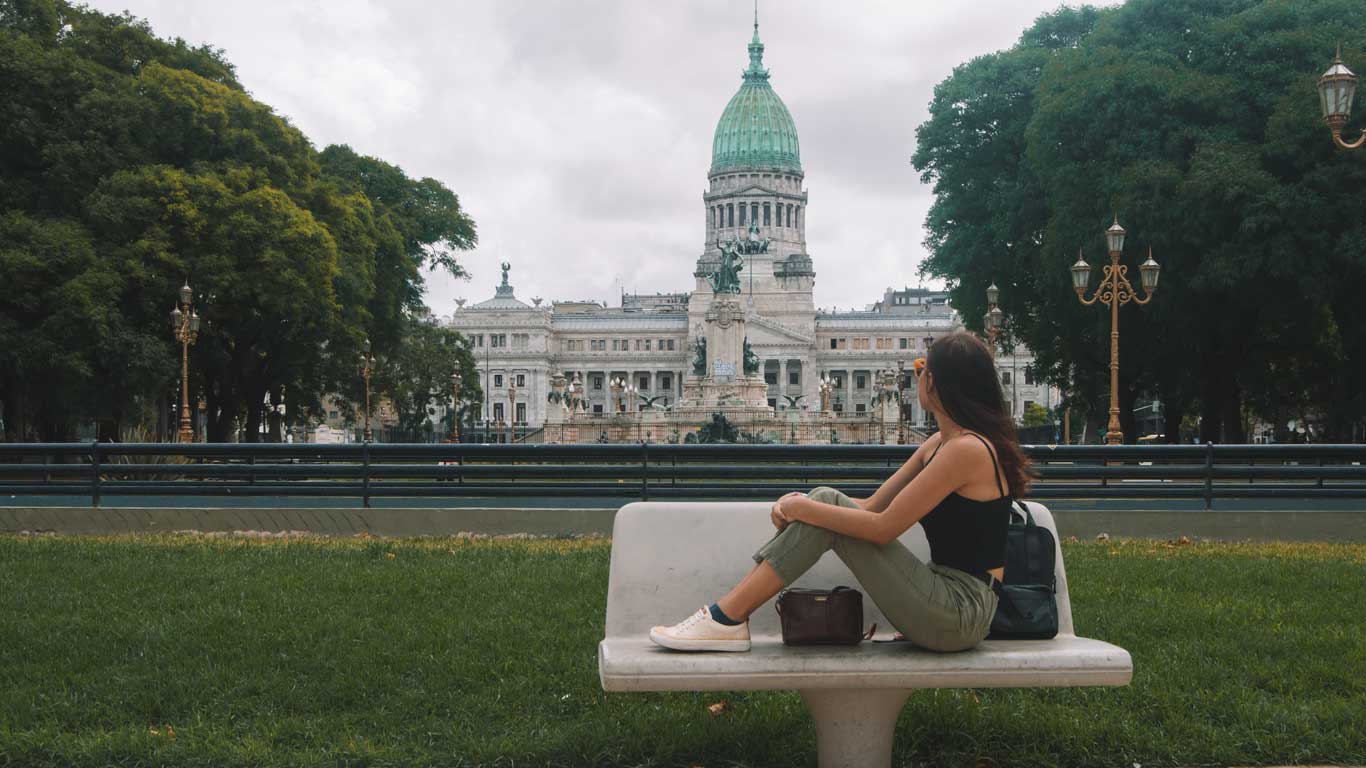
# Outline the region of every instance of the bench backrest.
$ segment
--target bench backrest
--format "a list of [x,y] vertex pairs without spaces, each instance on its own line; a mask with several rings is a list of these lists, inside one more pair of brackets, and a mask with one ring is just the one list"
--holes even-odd
[[[776,533],[768,517],[771,502],[633,502],[622,507],[615,516],[607,604],[606,637],[644,636],[653,625],[675,623],[705,604],[722,596],[754,566],[751,554]],[[842,584],[857,588],[857,581],[833,552],[829,552],[795,584],[799,586],[827,588]],[[1066,578],[1060,545],[1056,554],[1057,597],[1060,635],[1074,635]],[[779,636],[778,616],[770,603],[751,616],[752,636]],[[915,524],[899,540],[926,562],[930,553],[921,526]],[[891,626],[865,593],[865,622],[878,622],[880,636]],[[1052,515],[1042,504],[1027,502],[1037,523],[1057,533]]]

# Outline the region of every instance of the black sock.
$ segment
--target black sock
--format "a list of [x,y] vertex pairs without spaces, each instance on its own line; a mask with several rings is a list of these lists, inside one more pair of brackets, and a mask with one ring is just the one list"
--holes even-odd
[[714,621],[723,625],[730,626],[737,626],[744,622],[734,620],[729,617],[723,612],[718,603],[712,603],[708,609]]

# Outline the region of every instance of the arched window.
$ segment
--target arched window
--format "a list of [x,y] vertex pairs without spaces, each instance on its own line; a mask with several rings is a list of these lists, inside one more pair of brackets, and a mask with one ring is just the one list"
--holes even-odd
[[735,223],[734,208],[733,204],[726,204],[726,210],[728,222],[727,226],[734,227]]
[[765,226],[771,226],[771,207],[769,203],[763,203],[763,222]]
[[740,206],[740,211],[739,226],[744,227],[746,223],[747,207],[745,204],[741,203]]
[[779,227],[783,227],[783,205],[779,203],[775,205],[775,225]]
[[759,205],[756,201],[755,203],[751,203],[751,222],[757,222],[759,218]]

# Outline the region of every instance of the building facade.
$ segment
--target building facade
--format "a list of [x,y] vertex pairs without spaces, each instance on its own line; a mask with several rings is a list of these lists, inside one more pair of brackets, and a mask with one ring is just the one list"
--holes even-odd
[[[509,278],[510,264],[503,263],[502,281],[492,298],[465,307],[463,300],[447,322],[472,340],[485,396],[480,426],[513,424],[522,433],[536,431],[546,420],[552,376],[559,374],[580,382],[590,414],[608,415],[616,411],[625,386],[631,386],[634,409],[666,407],[682,396],[684,378],[693,372],[705,316],[715,295],[708,279],[722,259],[723,247],[744,257],[737,300],[744,307],[748,339],[768,388],[768,403],[778,414],[788,409],[819,410],[821,379],[831,382],[831,407],[838,414],[864,414],[873,411],[879,374],[924,355],[933,339],[963,327],[944,292],[918,288],[890,289],[863,311],[820,311],[814,305],[815,262],[806,247],[807,197],[795,121],[769,82],[756,22],[740,87],[725,108],[715,130],[707,190],[702,196],[704,236],[691,290],[664,294],[623,294],[616,308],[591,301],[518,300]],[[1033,379],[1030,354],[999,357],[1005,393],[1017,418],[1029,402],[1053,407],[1058,393]],[[926,415],[912,397],[904,411],[913,425],[924,426]]]

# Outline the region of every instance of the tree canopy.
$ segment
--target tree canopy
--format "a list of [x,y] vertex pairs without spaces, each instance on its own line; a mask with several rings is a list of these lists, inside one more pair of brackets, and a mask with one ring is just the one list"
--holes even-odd
[[[229,439],[239,424],[253,440],[264,413],[283,402],[296,416],[318,409],[322,394],[354,395],[363,340],[403,358],[415,313],[422,313],[423,269],[440,268],[459,278],[465,274],[454,254],[476,244],[476,229],[454,193],[433,178],[412,179],[398,167],[338,145],[317,151],[300,131],[245,92],[221,51],[156,37],[144,20],[105,14],[59,0],[0,0],[0,282],[0,391],[7,439],[70,439],[79,421],[95,418],[110,437],[133,421],[163,418],[178,399],[179,353],[168,321],[178,287],[188,280],[203,322],[199,340],[191,349],[190,392],[207,404],[209,440]],[[468,347],[447,341],[443,349],[468,358]]]
[[936,193],[927,221],[929,256],[921,271],[948,280],[953,301],[974,328],[981,326],[987,284],[999,284],[1005,343],[1027,343],[1042,374],[1098,415],[1108,408],[1110,313],[1080,304],[1071,286],[1069,268],[1081,252],[1097,273],[1109,261],[1101,234],[1116,214],[1129,233],[1122,260],[1138,289],[1137,266],[1151,249],[1163,272],[1155,300],[1147,306],[1120,309],[1121,412],[1126,434],[1133,439],[1132,407],[1140,392],[1162,399],[1169,440],[1177,440],[1183,414],[1199,413],[1202,440],[1243,441],[1243,415],[1249,411],[1275,424],[1317,412],[1329,439],[1348,439],[1366,411],[1366,336],[1358,331],[1364,308],[1350,290],[1366,269],[1366,223],[1353,194],[1366,183],[1366,159],[1334,150],[1320,114],[1315,85],[1340,40],[1344,59],[1366,68],[1366,18],[1351,0],[1131,0],[1113,9],[1065,8],[1037,20],[1012,49],[972,59],[938,85],[912,161]]

